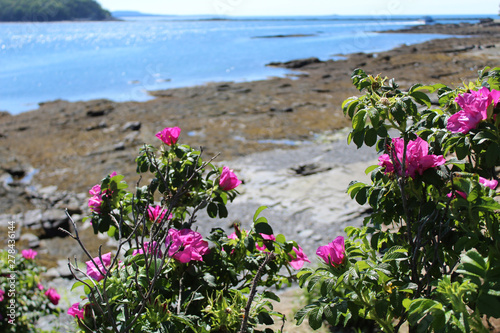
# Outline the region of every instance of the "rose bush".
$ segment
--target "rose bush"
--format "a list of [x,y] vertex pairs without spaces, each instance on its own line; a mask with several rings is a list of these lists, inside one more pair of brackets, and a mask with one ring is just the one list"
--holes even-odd
[[55,306],[59,303],[60,296],[54,288],[45,289],[41,283],[41,275],[46,269],[36,263],[37,252],[31,249],[25,249],[21,251],[21,255],[9,250],[0,250],[0,273],[1,277],[0,282],[0,332],[12,332],[20,333],[35,332],[36,328],[36,322],[42,317],[48,315],[59,315],[60,309]]
[[[479,72],[479,79],[463,87],[452,88],[439,84],[429,86],[415,85],[406,90],[401,90],[394,80],[368,75],[362,70],[355,70],[352,76],[353,83],[365,95],[350,98],[343,103],[343,110],[352,120],[352,129],[347,140],[359,146],[374,146],[381,155],[378,164],[367,169],[371,176],[371,184],[352,182],[347,193],[360,204],[368,204],[371,209],[361,228],[347,227],[345,243],[338,241],[319,248],[317,253],[326,264],[316,270],[304,269],[298,274],[301,286],[309,291],[318,290],[318,296],[296,314],[299,325],[307,317],[312,328],[319,328],[325,320],[331,325],[352,325],[359,319],[367,320],[385,332],[398,332],[406,322],[410,332],[488,332],[490,327],[489,318],[500,318],[500,208],[495,190],[498,183],[497,169],[500,164],[500,109],[497,104],[500,97],[500,68],[488,69]],[[431,103],[432,98],[436,98],[439,104]]]
[[[86,249],[78,235],[78,228],[72,236],[78,241],[89,257],[86,272],[72,261],[69,265],[77,280],[73,288],[83,288],[83,300],[72,305],[67,314],[74,317],[83,332],[256,332],[269,331],[265,326],[284,316],[273,311],[271,300],[280,300],[270,289],[290,284],[295,275],[293,269],[298,269],[309,260],[296,242],[287,240],[283,234],[276,235],[265,217],[260,216],[264,206],[256,212],[248,231],[234,225],[234,233],[228,236],[224,230],[215,226],[208,236],[194,230],[198,214],[205,212],[210,217],[225,218],[228,214],[226,206],[238,193],[235,189],[242,183],[233,170],[226,166],[220,168],[202,160],[202,152],[178,143],[180,129],[174,127],[162,130],[156,135],[163,145],[160,149],[145,144],[136,160],[138,172],[146,179],[151,179],[150,183],[130,190],[120,174],[112,173],[90,191],[89,206],[93,215],[88,217],[95,233],[104,233],[118,241],[117,249],[111,253],[91,255],[92,249]],[[264,290],[257,294],[257,287]]]

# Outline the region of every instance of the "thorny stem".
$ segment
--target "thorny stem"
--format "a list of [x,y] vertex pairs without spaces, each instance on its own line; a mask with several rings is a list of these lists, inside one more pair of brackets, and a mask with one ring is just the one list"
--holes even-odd
[[247,303],[245,307],[244,317],[240,329],[240,333],[246,333],[248,324],[248,319],[251,306],[257,290],[257,285],[260,280],[263,271],[265,267],[270,261],[274,260],[276,256],[274,252],[272,252],[267,254],[265,259],[257,271],[255,276],[252,281],[251,289]]

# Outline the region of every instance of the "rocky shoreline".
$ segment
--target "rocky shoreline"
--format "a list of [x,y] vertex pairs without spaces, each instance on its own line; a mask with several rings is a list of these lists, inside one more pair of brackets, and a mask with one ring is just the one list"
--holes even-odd
[[[112,170],[124,174],[129,185],[139,180],[133,162],[142,143],[160,144],[153,135],[164,127],[177,126],[182,127],[181,142],[204,148],[206,158],[220,152],[219,164],[230,165],[245,182],[241,187],[241,195],[229,207],[230,217],[222,222],[199,218],[199,230],[207,231],[213,226],[227,227],[236,219],[248,227],[256,208],[262,205],[270,206],[262,215],[267,216],[277,232],[297,241],[311,258],[318,245],[329,242],[349,224],[360,224],[366,208],[360,207],[347,196],[345,190],[350,180],[367,180],[364,169],[377,160],[372,150],[358,150],[346,144],[347,131],[341,130],[350,124],[341,111],[342,100],[359,93],[351,86],[350,75],[355,68],[362,68],[371,73],[395,78],[403,88],[417,82],[457,84],[476,77],[477,71],[488,65],[495,67],[500,45],[500,27],[494,21],[475,25],[442,25],[415,27],[412,32],[459,34],[463,37],[441,39],[415,45],[403,45],[387,52],[350,54],[342,61],[320,61],[316,58],[269,64],[295,70],[289,77],[242,83],[222,82],[193,87],[157,91],[150,93],[157,98],[147,102],[117,102],[98,100],[71,103],[59,100],[41,104],[39,109],[14,116],[0,112],[0,228],[4,229],[9,221],[16,221],[18,236],[17,248],[34,247],[39,251],[40,262],[50,267],[49,277],[67,276],[65,269],[66,258],[76,255],[81,260],[86,260],[74,241],[57,232],[58,227],[69,227],[70,223],[63,209],[68,210],[81,229],[90,248],[95,249],[106,241],[95,236],[81,221],[87,213],[88,189]],[[7,238],[7,232],[1,232],[0,240],[3,244]]]

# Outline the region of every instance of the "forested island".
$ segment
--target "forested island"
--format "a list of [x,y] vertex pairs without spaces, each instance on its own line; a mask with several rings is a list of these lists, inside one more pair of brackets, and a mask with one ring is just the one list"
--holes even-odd
[[110,12],[102,8],[100,4],[93,0],[4,0],[0,0],[0,21],[6,22],[10,21],[19,22],[33,22],[57,21],[72,20],[107,20],[112,19]]

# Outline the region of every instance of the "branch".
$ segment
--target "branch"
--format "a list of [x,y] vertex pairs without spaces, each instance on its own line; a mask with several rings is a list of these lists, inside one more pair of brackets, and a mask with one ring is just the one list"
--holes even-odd
[[248,318],[251,306],[257,290],[257,285],[261,278],[262,273],[265,267],[270,261],[274,260],[276,256],[274,252],[272,252],[267,254],[266,258],[257,271],[255,276],[252,282],[252,285],[249,297],[245,308],[244,317],[240,329],[240,333],[246,333],[248,324]]

